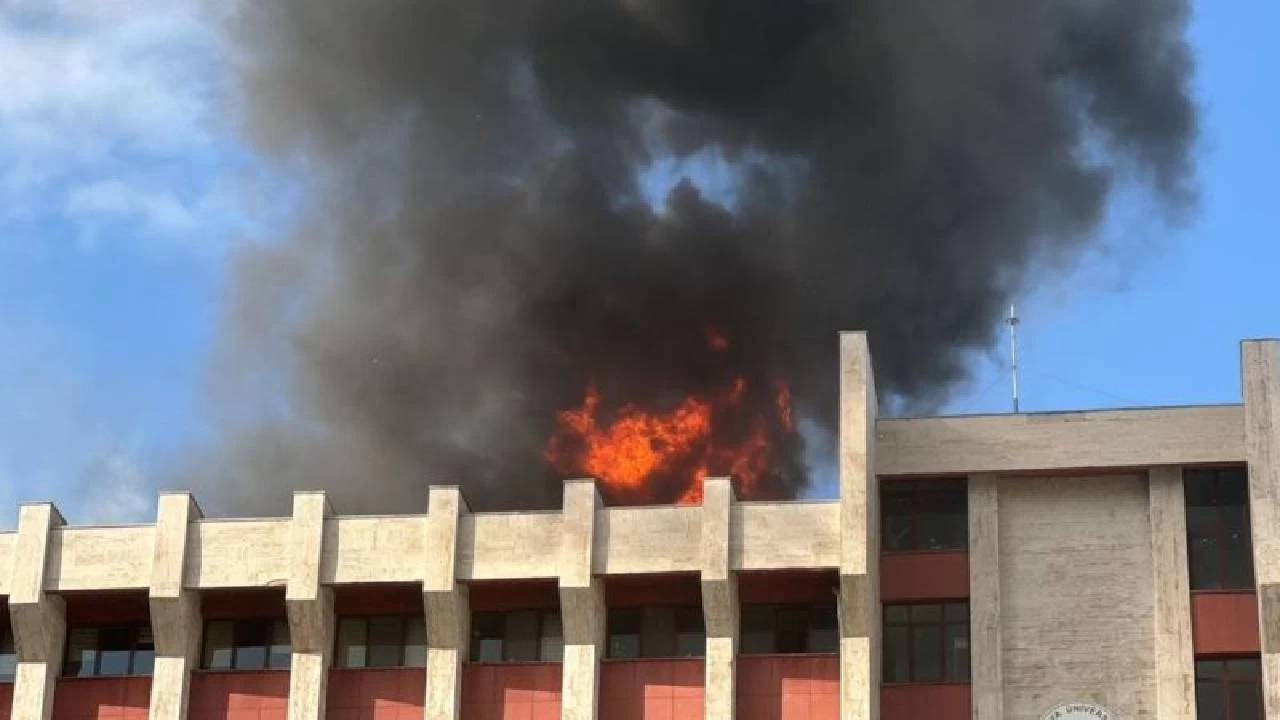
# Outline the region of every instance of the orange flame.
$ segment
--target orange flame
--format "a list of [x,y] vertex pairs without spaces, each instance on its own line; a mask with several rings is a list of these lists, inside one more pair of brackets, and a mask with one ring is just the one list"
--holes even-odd
[[[697,504],[702,500],[702,480],[714,474],[732,474],[737,480],[739,494],[750,498],[770,468],[772,456],[768,430],[770,422],[788,433],[793,432],[790,389],[781,379],[774,383],[774,402],[778,417],[772,419],[759,415],[750,418],[752,428],[745,438],[729,444],[715,442],[714,423],[718,414],[740,412],[749,385],[745,377],[737,376],[730,386],[714,397],[687,396],[674,408],[665,412],[650,412],[629,403],[616,411],[609,423],[601,420],[601,393],[593,386],[587,388],[581,405],[558,413],[557,428],[544,449],[544,457],[560,474],[597,477],[607,496],[642,502],[668,499],[655,496],[672,494],[678,504]],[[663,491],[656,492],[653,485],[661,479]]]

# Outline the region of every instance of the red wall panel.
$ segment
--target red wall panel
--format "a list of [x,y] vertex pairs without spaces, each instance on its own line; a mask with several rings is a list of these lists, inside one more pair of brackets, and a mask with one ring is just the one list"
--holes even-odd
[[1237,592],[1193,592],[1191,596],[1191,608],[1194,652],[1198,655],[1260,653],[1257,598],[1253,591]]
[[602,663],[599,708],[599,716],[611,720],[702,720],[704,712],[705,663],[701,658],[610,660]]
[[969,598],[969,566],[967,550],[898,553],[882,555],[880,559],[880,593],[883,602],[904,602],[950,600]]
[[835,604],[834,590],[839,586],[838,574],[832,570],[803,570],[799,571],[770,571],[744,572],[739,575],[739,599],[742,604]]
[[969,720],[971,716],[971,685],[967,683],[940,683],[936,684],[902,685],[890,685],[881,687],[881,720]]
[[188,720],[285,720],[289,687],[289,672],[281,670],[270,671],[198,672],[192,674],[189,703]]
[[468,663],[464,665],[462,695],[462,720],[559,720],[561,711],[561,695],[562,669],[559,663]]
[[737,720],[839,720],[839,660],[836,654],[825,655],[778,655],[742,656],[738,657],[737,696]]
[[330,672],[327,693],[326,720],[422,720],[425,697],[426,671],[421,668],[378,668],[374,669],[335,669]]
[[0,720],[7,719],[10,715],[13,686],[11,683],[0,683]]
[[55,720],[146,720],[148,716],[151,684],[151,677],[91,677],[87,678],[59,678],[56,683],[52,716]]

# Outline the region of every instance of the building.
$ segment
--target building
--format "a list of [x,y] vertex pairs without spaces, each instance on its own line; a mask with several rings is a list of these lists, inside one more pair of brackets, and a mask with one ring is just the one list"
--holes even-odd
[[566,482],[561,511],[473,514],[456,488],[431,487],[426,515],[342,517],[317,493],[297,493],[291,517],[207,521],[188,494],[163,494],[154,524],[126,527],[72,527],[48,504],[23,505],[16,532],[0,534],[1,672],[0,711],[15,720],[296,720],[685,719],[800,720],[856,719],[1165,720],[1280,717],[1280,343],[1257,341],[1242,346],[1242,404],[1064,413],[878,420],[866,337],[851,333],[841,337],[840,493],[837,501],[740,502],[727,479],[708,480],[702,506],[603,507],[592,481]]

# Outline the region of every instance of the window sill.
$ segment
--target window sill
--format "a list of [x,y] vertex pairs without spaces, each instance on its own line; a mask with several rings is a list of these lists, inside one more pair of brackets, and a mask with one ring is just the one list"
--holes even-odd
[[1194,589],[1190,590],[1190,594],[1195,595],[1204,594],[1204,595],[1227,594],[1254,594],[1257,592],[1256,587],[1244,587],[1246,588],[1223,589],[1216,588],[1210,589]]
[[602,663],[641,662],[668,662],[679,661],[702,662],[706,660],[704,656],[699,655],[697,656],[677,656],[655,657],[619,658],[603,658]]
[[290,672],[290,668],[200,668],[192,671],[194,673],[217,675],[244,673],[242,674],[257,673],[286,673]]
[[511,666],[558,666],[563,664],[561,660],[549,661],[466,661],[465,665],[478,666],[494,666],[498,667]]
[[425,665],[421,666],[409,665],[403,665],[399,666],[360,667],[345,667],[333,666],[330,671],[351,672],[390,672],[410,670],[426,670]]
[[921,681],[919,682],[904,682],[882,683],[881,688],[902,688],[925,687],[943,687],[950,686],[963,687],[972,685],[972,681]]
[[73,676],[65,675],[60,675],[57,679],[58,682],[92,681],[97,680],[125,679],[148,678],[153,677],[152,673],[144,674],[122,674],[81,676],[77,675]]
[[824,658],[835,657],[839,655],[838,651],[833,651],[829,652],[780,653],[739,653],[737,658],[794,658],[801,657]]

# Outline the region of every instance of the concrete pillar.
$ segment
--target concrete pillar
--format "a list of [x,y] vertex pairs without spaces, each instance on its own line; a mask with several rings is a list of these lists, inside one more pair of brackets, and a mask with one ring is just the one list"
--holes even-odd
[[460,518],[470,510],[458,487],[432,485],[429,489],[429,506],[426,527],[426,563],[423,587],[427,634],[425,720],[458,720],[460,716],[462,665],[468,654],[470,610],[467,585],[456,582],[457,540]]
[[189,525],[203,517],[200,509],[189,493],[163,493],[159,498],[153,550],[153,565],[149,595],[151,623],[156,652],[151,691],[149,720],[186,720],[191,671],[198,666],[202,629],[202,619],[198,593],[184,588]]
[[328,673],[332,655],[334,622],[332,589],[321,584],[319,574],[322,557],[325,519],[334,514],[325,494],[320,491],[294,492],[289,551],[290,564],[286,590],[286,602],[292,647],[288,709],[288,720],[324,720]]
[[730,542],[733,505],[736,499],[731,480],[727,478],[707,478],[704,482],[701,528],[701,584],[706,632],[705,665],[705,693],[704,716],[707,720],[734,720],[736,706],[736,660],[740,625],[737,577],[730,564]]
[[1245,412],[1245,441],[1248,466],[1252,541],[1259,606],[1259,624],[1262,654],[1264,706],[1268,720],[1280,720],[1280,340],[1255,340],[1242,343],[1242,368]]
[[17,656],[10,720],[50,720],[56,679],[60,673],[66,629],[63,598],[45,591],[46,570],[51,533],[66,523],[56,507],[48,503],[22,504],[19,511],[17,535],[13,550],[13,562],[9,601],[10,620],[14,636]]
[[1001,607],[999,558],[998,491],[997,478],[992,475],[973,475],[968,478],[968,520],[970,579],[970,651],[971,655],[973,720],[1003,720],[1003,697]]
[[840,521],[840,673],[841,717],[862,720],[879,720],[880,650],[881,616],[878,581],[879,549],[878,487],[874,461],[877,407],[871,358],[865,332],[845,332],[840,334],[840,408],[839,421]]
[[562,699],[562,720],[596,720],[601,658],[605,648],[606,616],[603,582],[594,576],[592,569],[593,549],[597,516],[602,510],[602,503],[593,479],[567,481],[564,486],[559,588],[564,640]]
[[1154,570],[1156,716],[1162,720],[1195,720],[1196,712],[1194,697],[1194,654],[1192,639],[1184,489],[1181,467],[1156,467],[1149,470],[1149,516]]

